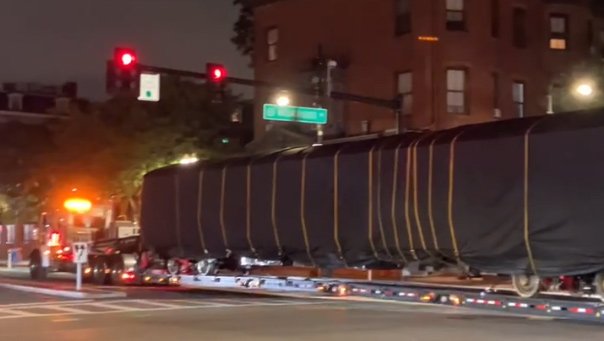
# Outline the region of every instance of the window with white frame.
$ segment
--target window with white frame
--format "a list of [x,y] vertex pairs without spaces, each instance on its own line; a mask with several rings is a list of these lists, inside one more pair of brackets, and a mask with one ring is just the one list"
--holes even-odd
[[550,49],[557,50],[568,50],[569,29],[568,16],[563,14],[550,14],[550,36],[549,45]]
[[278,51],[279,33],[279,29],[275,27],[271,28],[269,28],[266,35],[267,45],[267,59],[270,61],[276,61],[278,58]]
[[465,11],[464,0],[446,0],[446,26],[448,30],[457,31],[462,31],[466,29],[465,16]]
[[35,240],[35,225],[31,224],[27,224],[23,225],[23,236],[24,242],[30,242]]
[[525,117],[525,82],[515,81],[513,84],[513,97],[515,112],[517,117]]
[[452,69],[447,69],[446,79],[447,77],[447,112],[455,114],[467,114],[466,95],[466,85],[467,71],[464,69]]
[[6,225],[6,243],[9,244],[14,244],[16,241],[16,236],[15,225]]
[[412,113],[413,103],[413,77],[411,72],[404,72],[398,74],[397,79],[397,89],[398,93],[401,97],[402,102],[402,106],[401,110],[403,115],[408,115]]

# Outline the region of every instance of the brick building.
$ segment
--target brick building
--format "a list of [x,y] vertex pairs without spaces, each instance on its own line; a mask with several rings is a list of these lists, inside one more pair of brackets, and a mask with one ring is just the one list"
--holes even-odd
[[[403,97],[403,127],[410,129],[442,129],[458,125],[546,113],[549,86],[557,86],[554,80],[572,66],[601,54],[601,30],[591,1],[584,0],[302,0],[255,0],[254,4],[255,40],[255,79],[275,82],[287,86],[310,86],[311,62],[319,52],[324,56],[338,62],[334,75],[334,88],[340,91],[392,100],[399,92]],[[325,103],[330,109],[330,129],[350,135],[385,131],[396,127],[393,111],[364,104],[332,101]],[[261,104],[271,100],[272,93],[260,90],[256,94],[256,113],[261,116]],[[260,135],[267,130],[267,123],[258,118],[255,128],[256,135]],[[294,99],[297,105],[311,105],[312,98],[301,97]]]

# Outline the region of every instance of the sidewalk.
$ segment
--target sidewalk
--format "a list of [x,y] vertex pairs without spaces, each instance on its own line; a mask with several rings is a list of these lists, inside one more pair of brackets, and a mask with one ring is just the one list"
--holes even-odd
[[121,298],[127,297],[126,292],[118,292],[102,290],[84,286],[81,291],[75,291],[75,281],[71,283],[45,282],[41,281],[25,280],[9,278],[3,277],[5,278],[0,278],[0,288],[15,290],[46,295],[70,298],[85,299]]

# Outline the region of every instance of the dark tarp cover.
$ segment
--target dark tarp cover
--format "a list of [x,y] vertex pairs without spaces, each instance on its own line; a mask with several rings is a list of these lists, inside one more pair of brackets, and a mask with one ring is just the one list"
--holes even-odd
[[483,271],[502,273],[536,273],[543,276],[582,274],[604,270],[604,111],[590,111],[472,125],[438,132],[413,133],[370,140],[296,149],[265,155],[185,166],[172,166],[151,172],[145,176],[142,203],[142,233],[147,246],[168,257],[223,257],[230,253],[273,259],[286,258],[309,265],[328,267],[389,265],[395,267],[414,260],[445,259],[462,262]]

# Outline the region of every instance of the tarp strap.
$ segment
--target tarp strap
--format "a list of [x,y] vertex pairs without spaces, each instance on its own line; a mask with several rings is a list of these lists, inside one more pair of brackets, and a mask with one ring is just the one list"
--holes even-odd
[[421,246],[425,252],[429,253],[425,240],[423,230],[419,213],[418,190],[418,167],[417,148],[419,144],[425,137],[420,137],[412,146],[412,154],[413,176],[413,196],[414,212],[414,216],[417,228],[419,233]]
[[208,252],[206,246],[202,228],[202,209],[203,189],[204,171],[203,169],[199,172],[198,183],[198,191],[197,214],[197,227],[201,245],[206,255]]
[[399,161],[399,153],[402,146],[403,142],[399,143],[394,151],[394,163],[392,187],[391,216],[393,231],[395,239],[397,250],[403,261],[406,263],[408,262],[401,248],[396,214],[397,212],[397,200],[396,202],[397,194],[398,181]]
[[252,226],[251,221],[251,186],[252,188],[251,181],[251,167],[253,163],[252,159],[247,166],[246,173],[246,235],[250,250],[255,256],[256,250],[253,244],[251,234],[252,234],[251,227]]
[[339,258],[343,261],[345,265],[347,264],[344,255],[340,241],[339,236],[339,158],[341,150],[342,149],[338,149],[334,156],[334,160],[333,171],[334,169],[333,178],[334,193],[333,196],[333,235],[334,241],[338,251]]
[[176,234],[178,246],[178,249],[181,255],[183,252],[181,232],[181,225],[180,202],[180,183],[178,173],[175,173],[174,178],[174,182],[175,188],[174,192],[175,196],[174,200],[175,206],[175,220]]
[[368,240],[375,258],[378,259],[380,258],[373,241],[373,179],[373,154],[375,149],[374,145],[370,150],[368,156],[368,192],[367,196],[368,210]]
[[305,154],[302,160],[301,185],[300,196],[301,194],[300,203],[300,210],[302,231],[305,244],[306,251],[309,259],[313,267],[317,267],[311,252],[306,222],[305,212],[306,186],[306,163],[308,155],[310,155],[310,151]]
[[449,175],[448,202],[448,219],[449,227],[454,255],[454,257],[459,264],[461,261],[453,218],[453,207],[454,189],[455,151],[456,143],[459,138],[463,133],[463,130],[454,137],[450,143]]
[[433,245],[436,251],[440,253],[440,249],[436,232],[433,213],[433,179],[434,157],[434,145],[438,138],[434,138],[431,142],[429,146],[429,154],[428,177],[428,208],[429,222],[433,240]]
[[221,174],[221,183],[220,206],[220,210],[219,217],[221,230],[225,248],[227,255],[230,255],[231,251],[228,245],[228,242],[226,230],[224,213],[225,209],[225,200],[226,192],[225,194],[226,184],[226,172],[228,166],[224,165]]
[[413,259],[417,261],[418,259],[416,252],[413,238],[411,222],[409,209],[410,193],[411,185],[410,187],[411,177],[411,160],[412,162],[411,153],[411,146],[415,143],[414,139],[406,148],[406,160],[405,183],[405,197],[404,204],[405,218],[410,250],[409,250],[411,254]]
[[530,134],[532,131],[544,118],[543,118],[533,123],[527,130],[524,135],[524,187],[523,200],[524,222],[523,227],[524,239],[528,258],[532,273],[537,276],[538,274],[536,265],[530,241],[530,233],[529,229],[530,225],[529,220],[529,210],[528,206],[529,196],[529,184],[530,138]]
[[389,258],[392,258],[392,255],[387,244],[384,230],[382,214],[382,198],[381,200],[382,192],[382,186],[381,182],[382,174],[382,151],[383,147],[378,148],[377,174],[376,178],[377,182],[377,212],[378,224],[381,236],[383,247],[385,251]]
[[277,170],[278,170],[277,166],[278,162],[283,155],[279,155],[273,162],[272,173],[272,183],[271,206],[271,221],[276,245],[280,256],[283,256],[283,251],[277,227],[276,210],[277,183]]

